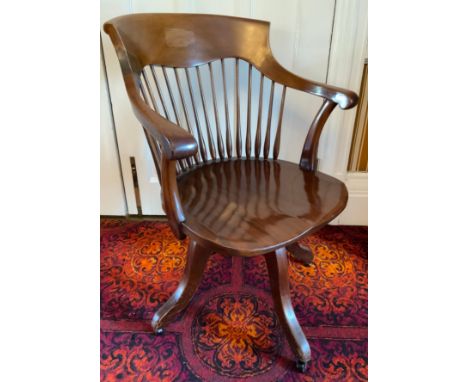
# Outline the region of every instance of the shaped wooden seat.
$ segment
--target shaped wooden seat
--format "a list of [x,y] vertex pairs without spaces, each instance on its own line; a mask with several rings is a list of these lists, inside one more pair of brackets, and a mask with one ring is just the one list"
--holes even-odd
[[180,197],[186,220],[183,223],[183,230],[198,241],[224,252],[237,255],[251,256],[270,252],[295,242],[303,236],[321,227],[340,213],[346,205],[347,191],[343,183],[323,173],[304,171],[296,164],[280,160],[250,160],[242,159],[212,163],[193,170],[181,176],[178,181]]
[[[327,224],[343,210],[347,201],[347,190],[342,182],[317,171],[317,152],[321,130],[336,105],[346,110],[357,104],[357,96],[353,92],[302,78],[283,68],[274,58],[269,45],[269,22],[224,16],[185,14],[133,14],[116,18],[106,23],[104,29],[110,35],[119,59],[128,95],[136,116],[143,126],[161,184],[163,207],[174,235],[179,239],[190,238],[185,274],[174,294],[154,315],[152,322],[155,332],[161,333],[164,326],[189,303],[197,288],[210,255],[215,251],[229,255],[251,256],[264,255],[267,264],[276,311],[297,360],[298,369],[304,370],[311,357],[310,347],[297,320],[290,300],[287,249],[304,264],[312,261],[312,252],[296,243],[301,237]],[[288,87],[322,97],[324,102],[313,120],[305,140],[299,165],[279,160],[281,135],[288,132],[282,127],[285,100]],[[247,75],[247,87],[241,84],[241,66]],[[246,105],[242,100],[241,92],[246,98]],[[252,89],[258,84],[257,95]]]

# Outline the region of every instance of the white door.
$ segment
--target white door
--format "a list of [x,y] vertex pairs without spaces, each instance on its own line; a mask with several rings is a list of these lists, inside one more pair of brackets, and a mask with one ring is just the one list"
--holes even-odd
[[[323,0],[223,0],[206,0],[202,1],[188,0],[169,0],[165,1],[147,0],[101,0],[101,26],[105,21],[120,15],[132,13],[157,12],[206,13],[236,16],[267,20],[271,23],[270,41],[274,55],[283,66],[300,75],[317,81],[326,82],[330,63],[330,55],[337,1]],[[133,115],[126,93],[116,54],[108,36],[102,31],[103,49],[115,122],[115,128],[120,154],[122,173],[127,205],[129,214],[138,214],[137,203],[132,175],[131,158],[133,158],[137,172],[142,213],[148,215],[164,215],[161,205],[159,184],[149,148],[144,138],[142,128]],[[283,131],[280,158],[298,163],[303,143],[310,124],[321,103],[321,99],[289,89],[286,100],[283,125]],[[335,156],[322,144],[319,150],[319,158]],[[324,170],[333,175],[337,172],[330,166],[324,166]],[[347,84],[334,83],[339,86],[346,86]],[[321,142],[328,141],[325,136]],[[323,133],[327,136],[327,127]]]
[[100,67],[100,215],[124,215],[127,213],[124,190],[123,189],[120,167],[119,155],[116,142],[111,108],[110,103],[106,74],[103,58],[101,52]]

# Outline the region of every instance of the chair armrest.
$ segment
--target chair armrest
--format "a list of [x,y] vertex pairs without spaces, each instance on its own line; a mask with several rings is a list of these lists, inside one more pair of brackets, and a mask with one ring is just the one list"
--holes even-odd
[[191,134],[182,128],[162,117],[150,108],[144,101],[140,93],[140,80],[138,76],[142,69],[139,59],[124,45],[121,34],[110,21],[104,24],[104,29],[111,39],[117,53],[123,76],[127,93],[130,99],[133,110],[138,120],[148,132],[160,145],[163,156],[170,160],[181,159],[196,154],[198,149],[196,141]]
[[270,51],[266,58],[261,64],[261,72],[276,82],[280,83],[287,87],[293,88],[302,91],[324,98],[324,102],[315,117],[310,127],[304,143],[300,161],[300,167],[307,171],[313,171],[317,170],[317,159],[319,140],[324,126],[328,118],[336,106],[339,105],[341,109],[349,109],[357,105],[359,98],[357,94],[353,91],[318,82],[312,81],[301,77],[289,71],[285,68],[281,66]]
[[185,218],[181,204],[177,185],[176,160],[186,158],[196,154],[198,150],[197,142],[191,134],[179,126],[160,116],[145,103],[140,92],[140,82],[139,75],[142,69],[140,61],[131,50],[126,49],[119,33],[111,23],[105,23],[104,28],[111,38],[119,60],[126,88],[134,113],[139,121],[144,127],[147,137],[151,136],[157,144],[161,153],[155,157],[151,143],[148,139],[160,178],[163,203],[163,207],[168,217],[170,227],[177,238],[183,239],[185,235],[182,228],[182,224]]
[[198,150],[197,143],[191,134],[177,125],[159,116],[158,114],[148,107],[137,92],[136,87],[137,76],[133,75],[134,79],[126,79],[126,81],[131,81],[133,84],[126,84],[127,91],[135,114],[137,118],[149,134],[159,143],[161,150],[161,159],[155,165],[160,167],[160,178],[162,195],[163,207],[168,217],[168,222],[173,232],[178,239],[184,239],[185,235],[182,228],[182,224],[185,220],[185,216],[183,210],[180,199],[177,182],[176,165],[176,160],[185,158],[196,154]]
[[[196,154],[198,150],[198,146],[196,141],[190,133],[179,126],[162,117],[146,105],[140,95],[136,83],[138,78],[124,79],[126,83],[127,92],[131,101],[133,110],[136,116],[139,121],[153,138],[160,144],[161,150],[164,157],[170,160],[182,159]],[[132,77],[137,75],[131,74]]]
[[339,105],[341,109],[349,109],[357,105],[359,98],[357,94],[353,91],[318,82],[312,81],[301,77],[291,72],[282,66],[274,57],[270,47],[268,46],[268,53],[256,61],[257,68],[266,76],[272,80],[285,86],[309,93],[324,98],[324,102],[314,119],[309,129],[303,148],[300,161],[300,167],[307,171],[315,171],[317,168],[317,157],[319,141],[322,130],[328,118],[336,106]]
[[271,52],[262,63],[261,66],[261,70],[265,75],[273,80],[286,86],[312,94],[316,95],[331,101],[339,105],[341,109],[348,109],[354,107],[358,101],[358,95],[353,91],[314,81],[303,78],[291,72],[282,66],[274,57]]

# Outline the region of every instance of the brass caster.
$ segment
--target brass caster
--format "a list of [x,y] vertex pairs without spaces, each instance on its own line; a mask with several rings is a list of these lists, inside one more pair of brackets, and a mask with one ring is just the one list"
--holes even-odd
[[164,329],[162,328],[157,328],[155,331],[156,335],[160,335],[159,336],[163,334],[164,333]]
[[296,363],[296,367],[301,373],[305,373],[305,372],[307,369],[307,362],[301,361],[302,360],[297,360]]

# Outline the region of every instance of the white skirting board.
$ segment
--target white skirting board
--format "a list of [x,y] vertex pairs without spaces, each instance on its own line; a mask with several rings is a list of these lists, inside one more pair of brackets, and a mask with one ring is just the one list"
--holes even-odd
[[348,173],[344,181],[348,189],[349,197],[347,206],[345,209],[331,224],[338,225],[368,225],[368,173]]

